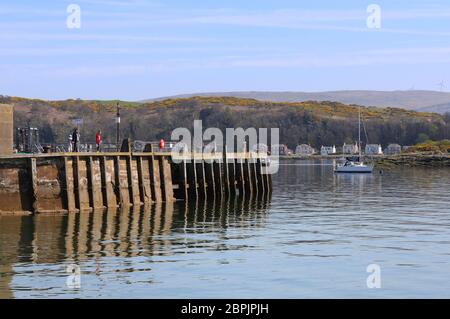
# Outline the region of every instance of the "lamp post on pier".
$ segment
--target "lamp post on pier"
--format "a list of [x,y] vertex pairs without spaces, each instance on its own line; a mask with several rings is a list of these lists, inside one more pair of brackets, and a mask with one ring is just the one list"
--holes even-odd
[[116,121],[116,145],[117,151],[120,151],[120,115],[120,106],[119,102],[117,102],[117,106]]

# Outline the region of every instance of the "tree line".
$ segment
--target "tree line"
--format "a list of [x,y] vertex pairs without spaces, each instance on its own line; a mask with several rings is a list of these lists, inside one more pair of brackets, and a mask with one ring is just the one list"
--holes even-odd
[[[336,102],[316,102],[312,101],[295,103],[264,102],[251,99],[244,99],[228,97],[193,97],[194,98],[164,100],[150,103],[131,103],[121,102],[121,136],[137,140],[155,141],[162,138],[169,141],[172,130],[178,127],[192,128],[194,119],[202,119],[204,128],[217,127],[225,132],[225,128],[280,128],[280,142],[291,148],[303,143],[318,148],[322,145],[340,145],[354,142],[358,136],[358,106],[341,104]],[[114,143],[116,138],[115,109],[115,101],[104,102],[100,101],[69,100],[65,101],[48,101],[6,97],[0,97],[0,103],[9,103],[15,105],[14,122],[15,128],[29,125],[40,128],[41,143],[66,143],[70,132],[74,129],[73,119],[82,118],[84,123],[80,128],[82,142],[89,143],[94,141],[96,130],[102,130],[104,141]],[[450,139],[450,114],[423,113],[393,108],[361,107],[368,142],[386,145],[393,143],[404,145],[411,145],[429,140],[437,140]],[[363,141],[366,142],[366,134],[362,132]]]

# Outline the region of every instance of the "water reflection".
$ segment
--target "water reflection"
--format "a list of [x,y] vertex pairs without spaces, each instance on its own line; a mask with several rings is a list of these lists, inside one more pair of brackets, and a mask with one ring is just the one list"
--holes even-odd
[[382,178],[380,178],[374,174],[366,174],[338,173],[333,175],[333,188],[337,191],[343,189],[347,191],[351,191],[356,196],[363,196],[364,193],[377,192],[381,191],[382,187]]
[[20,251],[21,223],[21,218],[13,216],[0,216],[0,292],[0,299],[8,298],[12,298],[13,296],[10,286],[13,274],[13,269],[12,264],[17,262]]
[[[363,298],[384,297],[449,297],[450,286],[446,280],[450,275],[450,217],[448,191],[450,178],[449,169],[398,168],[370,175],[335,174],[328,162],[314,162],[309,167],[305,161],[285,161],[273,180],[274,192],[270,199],[241,201],[234,199],[213,202],[181,203],[152,205],[141,210],[124,210],[48,216],[0,216],[0,298],[35,298],[61,297],[68,298],[230,298],[251,298],[354,297]],[[366,287],[367,265],[377,263],[382,267],[383,289],[373,290]],[[81,266],[82,288],[77,290],[66,288],[67,266],[73,264]]]
[[216,238],[201,237],[202,234],[215,234],[219,236],[226,236],[227,230],[235,228],[256,227],[264,226],[270,198],[240,200],[234,197],[226,200],[209,202],[201,201],[187,205],[183,202],[155,204],[143,207],[66,214],[61,215],[11,216],[0,216],[0,298],[10,298],[14,296],[10,288],[12,279],[15,274],[14,266],[61,264],[80,263],[86,261],[96,261],[96,273],[101,273],[105,258],[115,257],[164,256],[194,252],[209,246],[225,250],[230,248],[224,245],[218,248]]

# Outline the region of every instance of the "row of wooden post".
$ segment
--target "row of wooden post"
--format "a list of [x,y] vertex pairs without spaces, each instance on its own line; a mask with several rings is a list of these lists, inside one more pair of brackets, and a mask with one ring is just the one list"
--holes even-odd
[[178,199],[187,201],[199,199],[221,199],[233,196],[256,198],[270,194],[272,187],[271,176],[266,173],[266,159],[259,157],[253,157],[224,153],[223,157],[206,159],[194,157],[176,163],[169,154],[153,153],[101,153],[99,154],[70,154],[49,158],[29,158],[29,164],[31,208],[35,212],[56,211],[65,210],[69,211],[143,205],[155,202],[170,202]]
[[[154,202],[173,201],[174,198],[170,162],[169,156],[164,156],[125,154],[105,155],[69,155],[45,161],[47,163],[41,163],[35,158],[30,158],[29,171],[30,177],[32,208],[34,212],[69,210],[67,211],[94,209],[147,204]],[[46,166],[50,166],[53,170],[43,168]],[[58,175],[53,177],[46,176],[44,172],[48,175]]]
[[179,187],[177,193],[179,197],[187,201],[198,198],[203,199],[221,199],[225,197],[238,195],[242,197],[253,198],[270,194],[272,187],[271,175],[267,173],[266,163],[263,158],[259,157],[233,156],[228,157],[227,153],[224,153],[224,157],[218,160],[198,159],[194,157],[187,160],[183,160],[177,164],[179,168],[177,176],[175,177]]

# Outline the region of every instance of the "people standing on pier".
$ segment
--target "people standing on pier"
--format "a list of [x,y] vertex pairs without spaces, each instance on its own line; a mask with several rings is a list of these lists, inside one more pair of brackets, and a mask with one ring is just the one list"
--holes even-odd
[[79,150],[79,146],[80,136],[77,128],[75,128],[72,134],[72,140],[73,148],[73,152],[78,152]]
[[96,134],[96,146],[97,152],[100,152],[100,148],[102,141],[101,132],[99,129]]
[[68,152],[72,152],[73,150],[72,134],[71,132],[68,137]]

